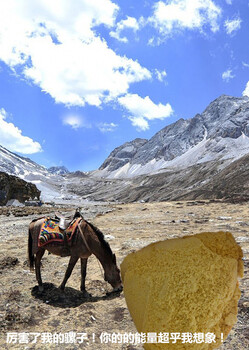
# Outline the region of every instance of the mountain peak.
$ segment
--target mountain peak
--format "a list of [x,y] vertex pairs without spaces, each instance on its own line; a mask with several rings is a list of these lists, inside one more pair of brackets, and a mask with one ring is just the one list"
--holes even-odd
[[68,174],[69,172],[69,170],[64,166],[54,166],[49,168],[48,167],[48,171],[53,174],[62,175]]
[[142,146],[148,142],[148,140],[146,139],[137,138],[129,142],[127,142],[113,150],[105,161],[100,167],[99,170],[102,170],[108,167],[108,170],[113,171],[121,167],[130,162],[130,161],[135,155],[141,146]]
[[100,176],[115,177],[127,177],[159,171],[163,168],[182,167],[217,159],[223,159],[232,161],[249,152],[249,101],[248,97],[235,97],[227,95],[221,95],[209,104],[205,110],[200,114],[196,114],[193,118],[187,119],[181,119],[171,124],[166,126],[154,135],[150,140],[136,139],[117,147],[109,156],[100,168]]

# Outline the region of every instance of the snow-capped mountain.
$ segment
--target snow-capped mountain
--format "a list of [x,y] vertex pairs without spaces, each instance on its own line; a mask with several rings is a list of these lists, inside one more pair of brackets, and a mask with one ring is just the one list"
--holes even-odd
[[3,171],[12,175],[14,175],[24,179],[27,180],[30,176],[41,175],[41,174],[46,176],[48,172],[46,168],[40,165],[39,165],[28,158],[20,156],[12,152],[1,146],[0,147],[0,167],[1,171]]
[[64,166],[55,166],[48,168],[48,170],[51,174],[64,175],[69,173],[69,170]]
[[10,175],[14,175],[28,182],[34,183],[41,192],[41,200],[54,200],[55,197],[60,198],[62,185],[61,184],[63,178],[59,175],[50,173],[46,168],[34,162],[28,158],[20,156],[12,152],[1,146],[0,147],[0,170]]
[[239,98],[223,95],[211,103],[203,112],[190,119],[185,120],[181,119],[174,123],[165,127],[153,136],[150,140],[138,139],[124,144],[114,150],[109,156],[98,170],[94,172],[93,176],[112,178],[124,178],[153,173],[164,170],[175,168],[180,169],[196,164],[217,160],[222,160],[223,167],[249,153],[249,98],[245,97]]

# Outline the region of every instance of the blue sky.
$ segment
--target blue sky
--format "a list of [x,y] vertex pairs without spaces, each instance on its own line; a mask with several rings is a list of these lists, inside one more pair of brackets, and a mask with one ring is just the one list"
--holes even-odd
[[210,102],[222,94],[237,96],[249,95],[249,53],[248,44],[249,22],[249,0],[169,0],[165,1],[133,0],[75,0],[70,2],[66,0],[0,0],[0,144],[12,151],[28,157],[45,166],[65,165],[70,171],[81,170],[86,171],[98,168],[114,148],[137,137],[148,139],[165,126],[181,118],[189,118],[203,111]]

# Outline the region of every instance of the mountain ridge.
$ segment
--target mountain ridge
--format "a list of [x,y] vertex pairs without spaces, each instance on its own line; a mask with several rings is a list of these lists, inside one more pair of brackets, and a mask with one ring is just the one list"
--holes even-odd
[[[187,160],[186,166],[215,159],[229,159],[234,160],[248,153],[249,147],[249,97],[234,97],[226,95],[222,95],[211,102],[201,114],[197,113],[193,118],[185,119],[182,118],[158,131],[153,137],[145,142],[129,157],[122,157],[122,151],[133,144],[134,140],[118,147],[112,151],[100,168],[93,174],[96,176],[112,178],[125,178],[159,171],[163,168],[182,167],[183,155],[191,150],[193,156],[193,147],[200,148],[199,152],[195,152],[195,156]],[[234,149],[234,153],[229,157],[230,149]]]

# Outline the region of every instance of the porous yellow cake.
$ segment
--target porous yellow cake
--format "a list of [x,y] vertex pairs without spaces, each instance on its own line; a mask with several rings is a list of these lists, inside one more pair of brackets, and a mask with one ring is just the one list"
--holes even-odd
[[215,333],[216,343],[201,342],[185,343],[180,340],[167,343],[148,343],[143,346],[147,349],[183,349],[200,350],[213,349],[219,347],[221,343],[221,332],[224,341],[237,319],[237,306],[240,294],[237,278],[243,276],[242,250],[237,244],[231,233],[227,232],[208,232],[181,238],[162,241],[151,244],[136,252],[128,255],[121,264],[121,271],[124,288],[124,293],[128,308],[138,331],[143,332],[170,333],[204,333]]

